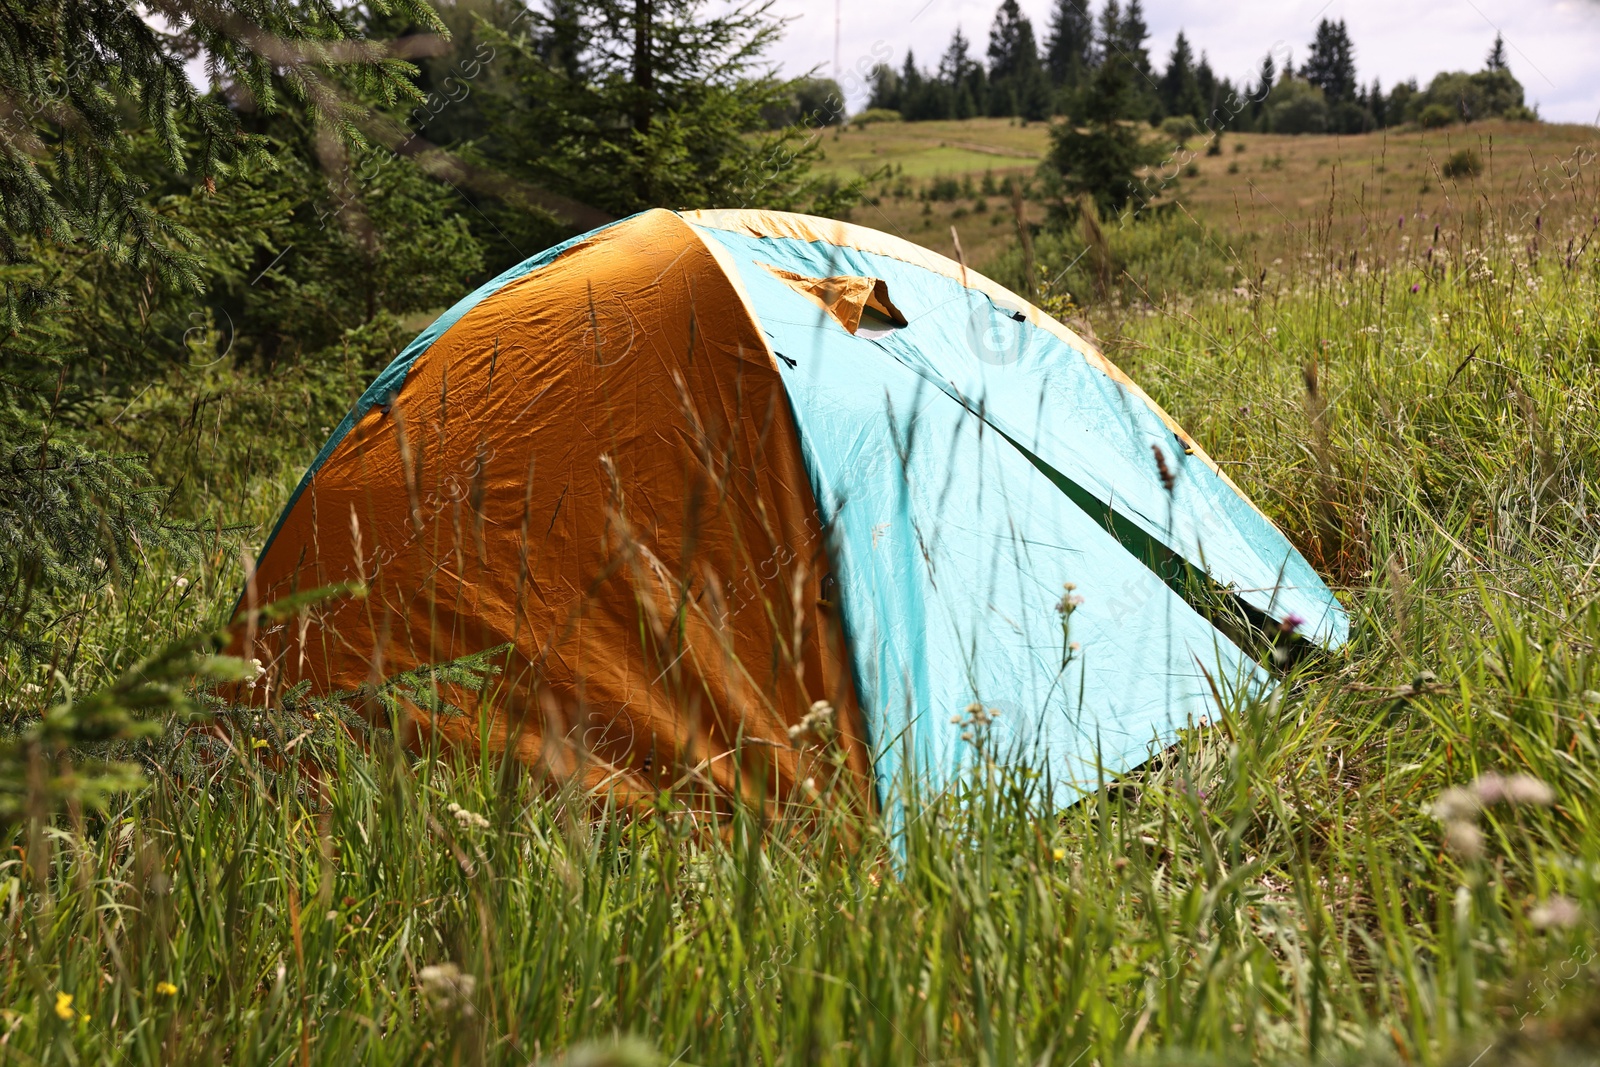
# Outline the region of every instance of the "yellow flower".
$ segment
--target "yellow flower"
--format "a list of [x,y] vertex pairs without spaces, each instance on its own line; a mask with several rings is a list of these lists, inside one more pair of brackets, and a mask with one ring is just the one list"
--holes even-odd
[[175,996],[179,989],[172,983],[168,981],[162,981],[157,984],[155,990],[157,994],[168,997]]
[[1064,860],[1066,855],[1066,852],[1064,848],[1057,847],[1053,851],[1053,859],[1058,862]]
[[72,1007],[74,996],[69,993],[58,991],[56,995],[55,1012],[60,1019],[71,1020],[75,1014]]

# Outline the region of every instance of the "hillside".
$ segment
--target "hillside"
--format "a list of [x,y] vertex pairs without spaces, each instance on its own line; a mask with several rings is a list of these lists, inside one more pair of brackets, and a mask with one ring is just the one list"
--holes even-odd
[[[1478,208],[1485,200],[1523,205],[1532,212],[1566,210],[1561,203],[1544,204],[1573,172],[1593,170],[1600,134],[1594,127],[1530,123],[1486,122],[1433,130],[1389,130],[1356,136],[1223,133],[1220,155],[1210,156],[1199,138],[1161,170],[1172,177],[1161,202],[1174,204],[1241,250],[1253,248],[1268,262],[1310,234],[1330,227],[1337,242],[1374,225],[1394,225],[1402,216],[1429,227]],[[840,177],[854,177],[888,167],[892,175],[875,185],[876,200],[858,210],[854,218],[950,255],[950,227],[955,226],[969,262],[982,267],[1016,238],[1010,202],[996,193],[983,196],[983,181],[1030,176],[1048,148],[1048,128],[1001,119],[977,119],[963,122],[877,123],[823,135],[824,169]],[[1477,174],[1452,173],[1450,158],[1460,152],[1474,153],[1482,170]],[[1043,204],[1029,202],[1028,219],[1043,220]]]

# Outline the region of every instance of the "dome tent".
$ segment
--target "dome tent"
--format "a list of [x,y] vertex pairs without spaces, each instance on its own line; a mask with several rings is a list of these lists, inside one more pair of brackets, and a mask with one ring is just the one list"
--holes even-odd
[[818,699],[832,703],[849,767],[884,798],[907,768],[934,787],[952,781],[971,752],[956,718],[973,702],[1000,709],[998,745],[1049,770],[1061,801],[1143,761],[1188,721],[1213,714],[1220,690],[1262,685],[1264,672],[1196,607],[1208,595],[1330,648],[1347,639],[1348,617],[1312,568],[1168,415],[1086,341],[978,273],[903,240],[846,223],[775,212],[652,210],[591,232],[525,261],[465,298],[425,331],[373,382],[318,454],[262,552],[241,607],[338,582],[363,581],[369,594],[327,602],[248,638],[269,669],[262,693],[346,694],[419,667],[489,653],[500,673],[478,692],[453,692],[454,716],[408,704],[411,727],[513,748],[522,760],[639,798],[689,779],[717,790],[791,788],[806,770],[789,733]]

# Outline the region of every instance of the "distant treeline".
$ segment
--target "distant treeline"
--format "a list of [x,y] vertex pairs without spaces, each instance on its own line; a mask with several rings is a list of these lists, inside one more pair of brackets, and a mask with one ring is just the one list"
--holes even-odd
[[[1167,119],[1192,119],[1197,125],[1248,131],[1294,133],[1356,133],[1408,123],[1434,126],[1493,117],[1533,120],[1538,116],[1525,105],[1523,88],[1508,68],[1503,40],[1497,35],[1481,71],[1438,73],[1424,89],[1414,78],[1385,89],[1376,79],[1364,84],[1358,78],[1355,49],[1343,20],[1321,20],[1304,61],[1296,67],[1290,54],[1267,54],[1256,74],[1237,83],[1216,73],[1181,30],[1163,70],[1154,67],[1147,46],[1149,32],[1140,0],[1106,0],[1097,17],[1075,0],[1058,0],[1043,47],[1016,0],[1002,0],[991,26],[985,63],[959,27],[934,70],[923,69],[909,50],[900,68],[881,62],[871,69],[869,110],[878,118],[897,114],[909,121],[991,116],[1043,121],[1059,114],[1081,122],[1104,103],[1094,100],[1096,72],[1108,62],[1132,68],[1133,76],[1117,104],[1121,118],[1158,124]],[[811,99],[839,98],[830,83],[807,80],[797,89],[802,112]]]

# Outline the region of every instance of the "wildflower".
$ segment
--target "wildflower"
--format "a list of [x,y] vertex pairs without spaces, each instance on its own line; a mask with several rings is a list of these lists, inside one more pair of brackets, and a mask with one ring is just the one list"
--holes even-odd
[[68,992],[57,991],[54,1010],[57,1016],[63,1020],[71,1020],[75,1014],[73,1008],[74,996]]
[[258,658],[251,658],[246,665],[246,674],[252,688],[256,685],[261,677],[266,673],[266,669],[262,661]]
[[172,997],[176,995],[178,991],[177,986],[169,981],[161,981],[156,985],[155,990],[157,994],[166,997]]
[[1484,834],[1475,822],[1455,821],[1446,824],[1445,835],[1445,843],[1450,849],[1466,859],[1476,859],[1482,856],[1484,849]]
[[1294,613],[1290,613],[1280,622],[1280,629],[1283,634],[1288,635],[1293,635],[1305,624],[1306,620],[1302,617]]
[[800,722],[789,727],[787,732],[791,742],[813,741],[823,743],[833,738],[835,711],[831,703],[825,700],[819,700],[814,702]]
[[424,966],[419,973],[421,991],[429,1006],[436,1010],[460,1009],[464,1014],[472,1014],[471,998],[475,992],[476,976],[462,972],[454,962],[446,961],[440,964]]
[[457,822],[460,827],[465,830],[486,830],[491,826],[490,821],[485,817],[462,807],[458,804],[452,803],[447,806],[447,809]]
[[178,576],[174,580],[174,584],[178,590],[183,591],[188,587],[189,581],[186,577]]
[[1559,894],[1552,896],[1529,912],[1529,920],[1534,927],[1541,930],[1556,929],[1568,929],[1576,925],[1581,917],[1581,910],[1577,902],[1568,897]]
[[1411,288],[1411,292],[1414,294],[1420,291],[1420,283],[1414,283]]
[[1478,793],[1461,787],[1451,787],[1439,795],[1432,807],[1433,816],[1446,824],[1475,820],[1483,805]]
[[1077,588],[1074,582],[1066,582],[1063,587],[1065,591],[1057,606],[1057,612],[1064,616],[1069,616],[1080,606],[1084,603],[1084,598],[1073,591]]
[[1059,862],[1065,859],[1066,855],[1065,848],[1057,847],[1052,850],[1052,857],[1054,861]]
[[1554,792],[1548,784],[1530,775],[1522,774],[1503,776],[1492,772],[1479,776],[1472,785],[1479,801],[1485,807],[1503,803],[1509,806],[1530,806],[1547,807],[1554,803]]

